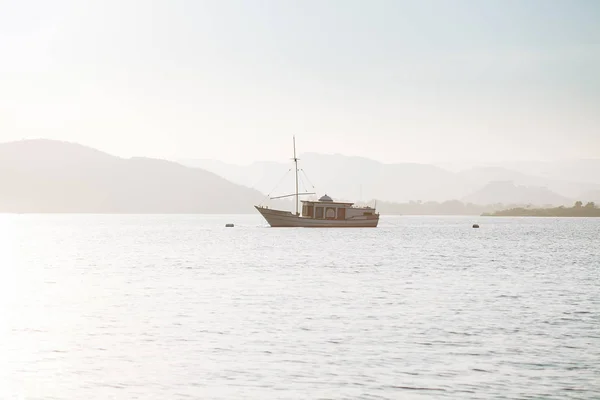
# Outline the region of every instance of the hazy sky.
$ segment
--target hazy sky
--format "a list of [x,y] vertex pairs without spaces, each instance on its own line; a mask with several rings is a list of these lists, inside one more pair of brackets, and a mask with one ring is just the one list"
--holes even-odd
[[80,142],[120,156],[142,155],[169,158],[214,158],[236,162],[288,159],[292,134],[296,134],[300,150],[365,156],[388,162],[418,161],[544,159],[600,156],[600,1],[552,0],[454,0],[290,1],[94,0],[0,0],[0,141],[40,137]]

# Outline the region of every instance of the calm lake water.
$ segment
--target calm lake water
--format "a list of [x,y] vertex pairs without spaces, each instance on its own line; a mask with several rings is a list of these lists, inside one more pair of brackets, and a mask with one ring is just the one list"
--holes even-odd
[[[383,217],[378,229],[268,229],[260,216],[133,216],[1,215],[0,220],[0,399],[522,399],[600,399],[600,219],[559,219],[452,217]],[[224,228],[226,222],[235,222],[236,228]],[[481,223],[481,229],[471,229],[473,222]]]

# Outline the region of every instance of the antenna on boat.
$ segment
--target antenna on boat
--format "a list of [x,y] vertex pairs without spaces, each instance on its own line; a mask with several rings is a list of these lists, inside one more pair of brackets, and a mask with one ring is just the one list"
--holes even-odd
[[293,145],[294,157],[293,159],[295,163],[295,211],[296,215],[299,215],[298,210],[298,202],[299,198],[298,189],[298,159],[296,155],[295,134],[293,137]]

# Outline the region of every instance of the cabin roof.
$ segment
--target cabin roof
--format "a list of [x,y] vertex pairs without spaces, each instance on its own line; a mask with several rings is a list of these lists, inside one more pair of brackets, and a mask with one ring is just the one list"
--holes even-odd
[[322,204],[343,205],[352,205],[355,203],[349,202],[339,202],[333,201],[333,200],[329,195],[325,194],[324,195],[317,200],[318,201],[312,200],[302,200],[301,203]]
[[334,204],[341,205],[352,205],[355,203],[349,202],[340,202],[330,201],[312,200],[301,200],[302,203],[321,204],[325,205],[327,204],[331,204],[336,205]]

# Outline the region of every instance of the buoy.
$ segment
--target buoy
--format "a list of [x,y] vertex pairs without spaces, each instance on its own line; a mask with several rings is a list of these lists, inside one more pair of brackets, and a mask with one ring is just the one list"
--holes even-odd
[[234,227],[234,224],[232,223],[228,223],[224,226],[229,227]]
[[479,225],[477,224],[475,224],[471,227],[475,228],[479,228]]

